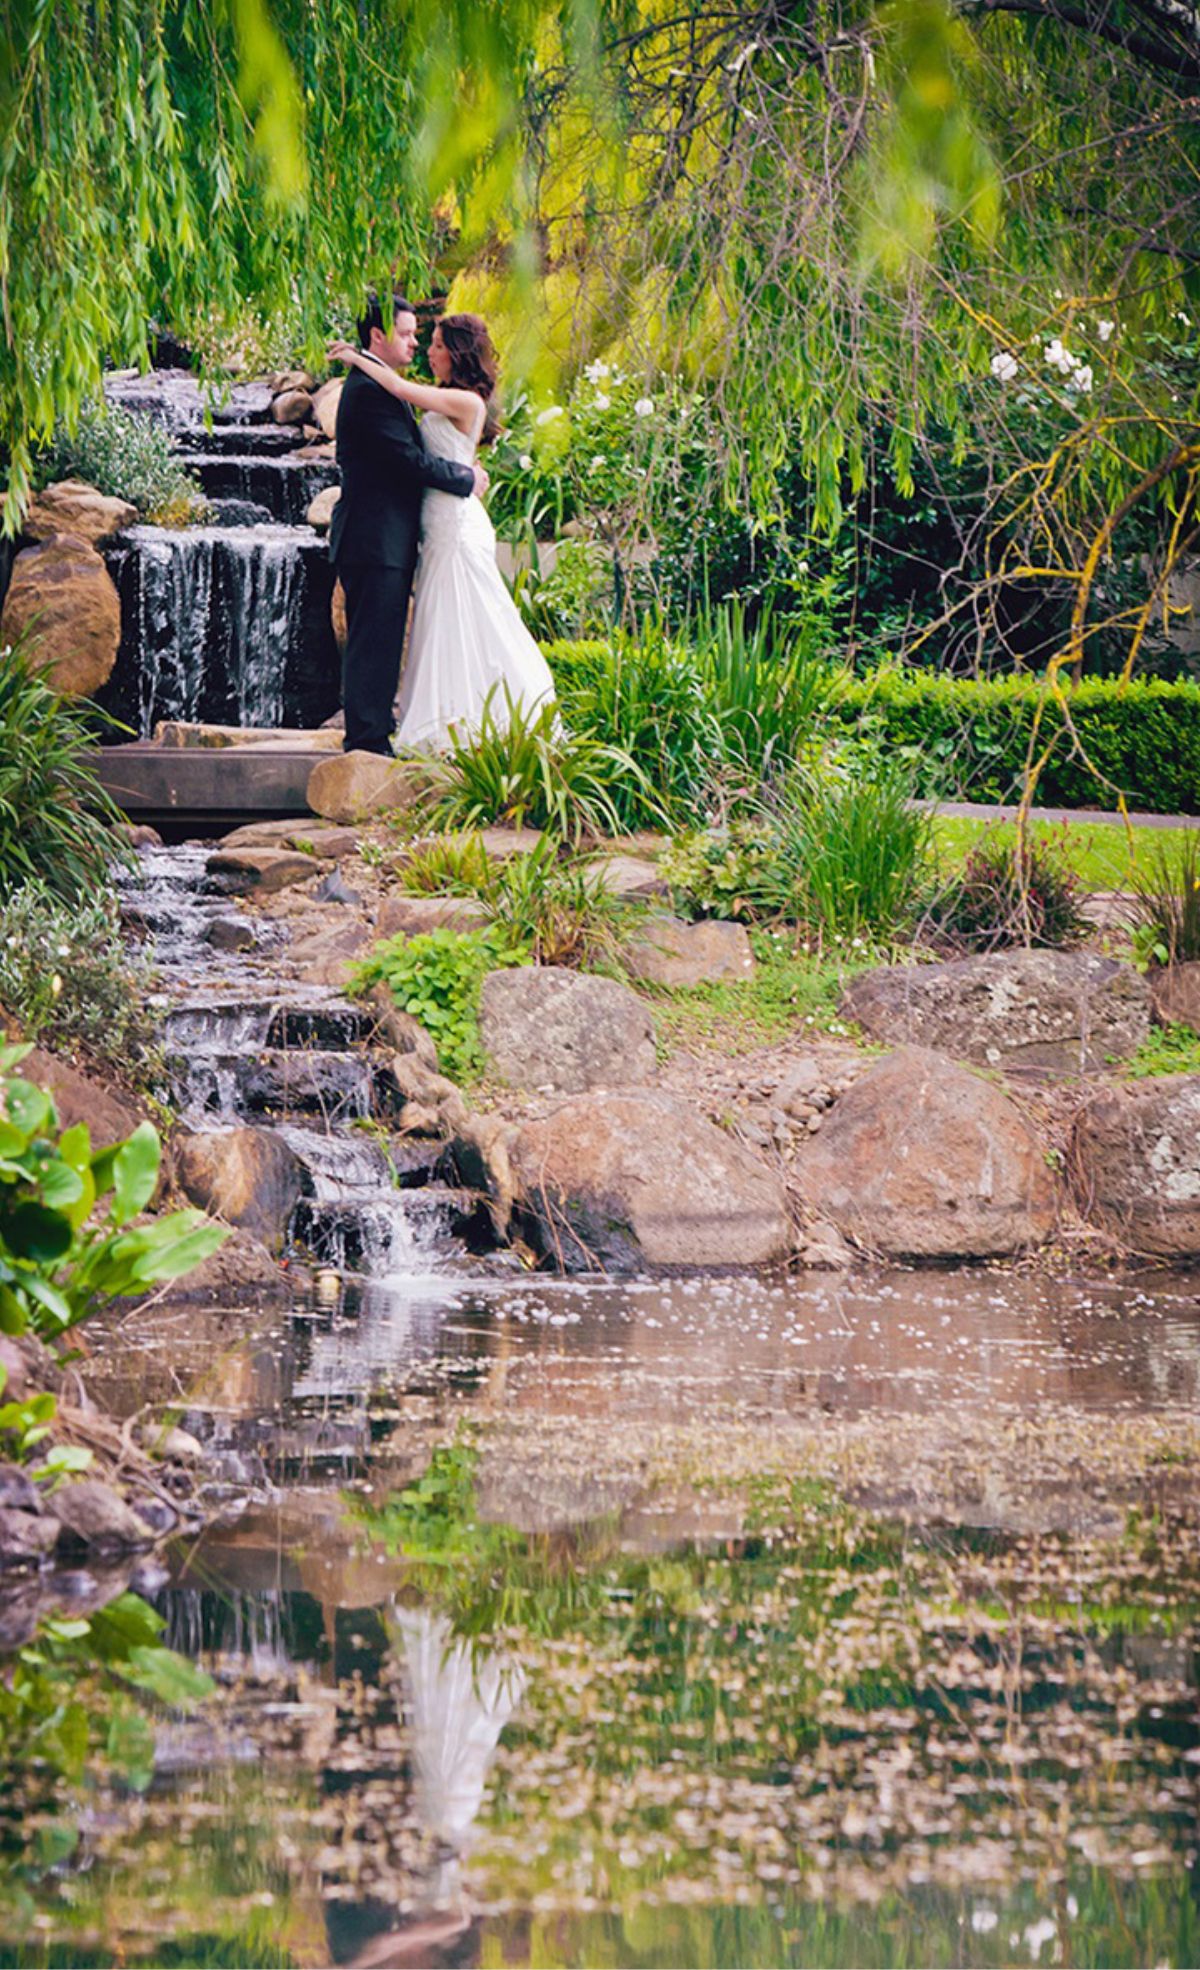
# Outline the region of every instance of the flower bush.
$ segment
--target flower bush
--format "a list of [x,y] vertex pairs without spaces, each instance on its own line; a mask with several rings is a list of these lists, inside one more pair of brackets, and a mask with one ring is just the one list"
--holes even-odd
[[74,476],[94,486],[102,493],[131,502],[146,521],[166,525],[187,525],[202,519],[207,508],[197,480],[180,464],[169,432],[147,417],[128,412],[116,405],[92,402],[84,405],[73,432],[60,425],[37,465],[40,484]]

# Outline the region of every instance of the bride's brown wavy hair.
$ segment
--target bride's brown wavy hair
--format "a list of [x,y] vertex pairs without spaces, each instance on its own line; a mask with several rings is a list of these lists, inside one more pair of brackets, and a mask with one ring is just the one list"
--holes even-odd
[[441,331],[442,342],[450,359],[449,386],[469,390],[480,396],[486,407],[485,425],[481,436],[481,443],[492,443],[500,429],[500,421],[494,401],[498,374],[498,359],[487,326],[482,317],[471,312],[441,316],[436,325]]

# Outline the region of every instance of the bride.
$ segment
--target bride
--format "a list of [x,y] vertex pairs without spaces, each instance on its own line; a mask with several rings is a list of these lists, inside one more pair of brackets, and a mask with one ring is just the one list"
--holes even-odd
[[[495,531],[481,500],[426,489],[421,510],[421,538],[410,635],[398,701],[397,749],[447,750],[478,735],[485,709],[497,729],[507,728],[510,705],[520,705],[526,715],[554,700],[552,674],[513,602],[495,561]],[[357,368],[383,389],[424,414],[420,429],[426,450],[463,464],[472,465],[481,437],[493,435],[490,407],[496,381],[496,358],[485,322],[474,313],[445,316],[436,326],[428,354],[436,387],[414,382],[359,348],[339,339],[329,346],[329,357]]]

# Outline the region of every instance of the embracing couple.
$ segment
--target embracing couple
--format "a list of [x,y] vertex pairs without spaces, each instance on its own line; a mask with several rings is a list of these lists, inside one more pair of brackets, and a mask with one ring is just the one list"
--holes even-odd
[[[486,705],[502,730],[510,701],[529,711],[554,699],[551,672],[520,617],[495,562],[495,532],[481,500],[489,479],[475,459],[479,444],[494,435],[491,405],[496,383],[496,358],[485,323],[475,314],[449,315],[438,321],[429,350],[433,387],[403,376],[417,349],[417,315],[398,292],[383,304],[373,294],[358,328],[359,347],[336,340],[328,354],[351,365],[338,408],[336,439],[342,486],[330,528],[330,553],[345,595],[347,634],[343,668],[344,748],[390,755],[393,735],[402,749],[443,750],[478,733]],[[411,597],[415,601],[396,721],[392,715]]]

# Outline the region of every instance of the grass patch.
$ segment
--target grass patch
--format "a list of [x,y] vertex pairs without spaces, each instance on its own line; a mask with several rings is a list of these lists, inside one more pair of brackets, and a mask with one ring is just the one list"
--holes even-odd
[[683,988],[638,986],[653,1002],[660,1059],[682,1050],[709,1048],[739,1056],[780,1041],[799,1030],[847,1038],[857,1032],[839,1013],[840,994],[851,977],[884,959],[866,952],[822,957],[793,951],[787,934],[763,931],[751,934],[757,965],[754,977]]
[[[1161,850],[1180,853],[1193,830],[1132,828],[1132,858],[1129,835],[1123,827],[1109,823],[1066,823],[1034,822],[1029,830],[1035,839],[1057,843],[1087,891],[1130,891],[1135,873],[1147,873],[1152,858]],[[978,818],[935,816],[932,828],[939,871],[945,876],[957,873],[970,852],[986,832],[1000,841],[1015,840],[1015,825]]]
[[1200,1073],[1200,1037],[1188,1027],[1177,1025],[1163,1028],[1153,1028],[1128,1064],[1126,1074],[1130,1079],[1185,1073]]

